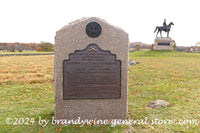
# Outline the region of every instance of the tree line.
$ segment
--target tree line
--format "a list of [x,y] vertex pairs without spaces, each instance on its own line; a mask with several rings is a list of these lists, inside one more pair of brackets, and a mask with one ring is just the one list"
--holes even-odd
[[8,52],[13,52],[17,51],[21,52],[25,50],[28,51],[42,51],[47,52],[54,51],[54,44],[49,43],[49,42],[33,43],[21,43],[15,42],[17,43],[0,43],[0,50],[4,50]]

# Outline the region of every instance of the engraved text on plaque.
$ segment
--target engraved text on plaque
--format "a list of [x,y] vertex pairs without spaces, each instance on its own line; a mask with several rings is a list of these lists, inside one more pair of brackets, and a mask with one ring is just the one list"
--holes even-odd
[[121,94],[121,62],[120,60],[116,60],[116,55],[111,53],[110,51],[106,51],[101,49],[97,44],[89,44],[85,49],[81,50],[77,50],[73,53],[69,55],[69,59],[63,61],[63,99],[75,99],[98,98],[120,98]]

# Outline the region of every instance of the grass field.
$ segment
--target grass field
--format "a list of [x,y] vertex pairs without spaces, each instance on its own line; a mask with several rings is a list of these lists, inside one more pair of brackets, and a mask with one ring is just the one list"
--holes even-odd
[[[130,59],[133,59],[142,63],[135,66],[130,66],[129,71],[129,102],[128,106],[129,112],[129,118],[135,120],[145,120],[145,117],[150,122],[156,118],[162,120],[174,120],[176,124],[160,124],[147,124],[138,124],[132,125],[136,132],[158,132],[156,133],[165,132],[200,132],[200,53],[190,53],[167,51],[143,51],[141,52],[135,52],[130,54]],[[0,57],[0,101],[1,105],[0,108],[0,132],[36,132],[40,133],[59,132],[76,132],[95,133],[93,132],[106,133],[121,132],[127,128],[127,126],[120,126],[112,127],[108,125],[97,126],[87,125],[80,127],[80,125],[75,125],[65,126],[48,124],[44,127],[38,123],[39,118],[49,120],[53,117],[54,109],[54,97],[53,74],[54,55],[44,55],[42,56],[24,56]],[[171,105],[168,107],[157,109],[146,108],[148,104],[155,99],[162,99],[168,101]],[[32,125],[29,120],[29,125],[24,124],[22,125],[18,124],[14,125],[5,123],[8,118],[16,119],[13,118],[33,118],[36,122]],[[187,120],[199,120],[199,123],[189,124]],[[181,120],[186,124],[177,124]]]
[[29,51],[17,52],[19,51],[14,52],[10,52],[0,51],[0,55],[3,54],[31,54],[44,53],[53,53],[53,51],[51,52],[45,52],[39,51],[41,52],[33,51]]

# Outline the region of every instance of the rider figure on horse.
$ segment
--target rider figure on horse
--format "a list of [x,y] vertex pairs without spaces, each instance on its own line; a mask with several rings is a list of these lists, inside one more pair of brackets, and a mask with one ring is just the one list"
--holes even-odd
[[163,25],[163,29],[165,32],[167,28],[166,19],[164,19]]
[[161,37],[162,37],[162,31],[168,32],[167,33],[167,37],[169,37],[169,33],[172,25],[174,25],[173,21],[172,23],[171,21],[167,26],[166,22],[166,19],[164,19],[163,26],[156,26],[156,28],[154,32],[154,34],[157,30],[156,38],[159,32]]

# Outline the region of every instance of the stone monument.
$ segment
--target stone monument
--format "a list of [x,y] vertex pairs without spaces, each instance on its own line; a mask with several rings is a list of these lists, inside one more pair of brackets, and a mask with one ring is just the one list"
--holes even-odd
[[68,25],[56,32],[55,43],[54,75],[55,97],[55,110],[54,114],[56,120],[65,119],[77,119],[79,116],[81,120],[87,119],[126,119],[128,110],[128,61],[129,53],[128,42],[129,44],[128,34],[121,29],[108,23],[104,20],[94,17],[89,18],[83,18],[68,24]]
[[[167,26],[166,21],[167,20],[164,20],[163,25],[164,26],[157,26],[154,32],[154,34],[157,30],[156,39],[154,41],[153,49],[156,50],[173,50],[173,44],[174,46],[172,38],[169,37],[169,33],[172,25],[174,25],[173,21],[172,23],[171,21]],[[167,33],[167,37],[162,37],[162,31],[168,32]],[[158,37],[158,34],[159,32],[161,37]]]
[[166,37],[162,38],[155,38],[153,48],[155,50],[173,50],[173,40],[171,38],[167,38]]

